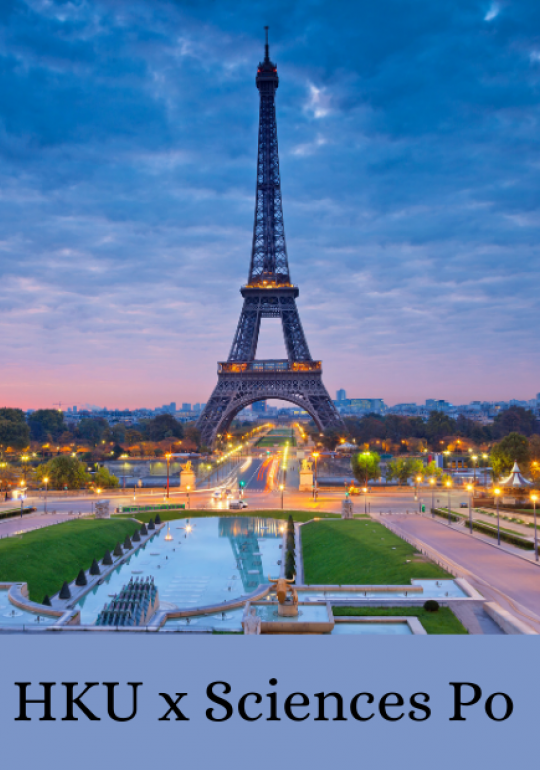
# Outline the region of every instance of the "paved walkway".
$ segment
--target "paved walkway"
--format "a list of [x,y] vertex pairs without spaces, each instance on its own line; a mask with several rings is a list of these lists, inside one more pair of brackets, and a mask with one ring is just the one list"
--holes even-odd
[[529,562],[473,537],[468,536],[465,532],[449,528],[431,519],[419,516],[410,516],[388,515],[383,518],[397,534],[414,537],[463,569],[469,580],[487,599],[496,601],[512,611],[540,632],[540,568]]

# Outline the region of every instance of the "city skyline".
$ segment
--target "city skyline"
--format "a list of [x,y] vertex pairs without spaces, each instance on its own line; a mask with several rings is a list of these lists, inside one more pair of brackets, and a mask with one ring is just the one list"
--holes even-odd
[[[424,3],[414,11],[392,2],[393,11],[371,8],[295,8],[293,24],[284,24],[286,4],[276,3],[266,18],[248,4],[225,4],[208,22],[202,10],[140,1],[126,10],[106,1],[86,6],[15,2],[5,16],[2,159],[3,192],[0,303],[0,396],[5,405],[32,408],[100,401],[114,408],[208,399],[215,381],[215,363],[227,353],[241,305],[238,286],[246,280],[253,219],[258,106],[252,79],[263,45],[262,25],[267,23],[282,82],[277,101],[284,214],[293,283],[301,285],[299,308],[314,357],[322,359],[326,387],[397,403],[441,397],[455,403],[533,398],[540,382],[539,342],[535,333],[538,305],[538,186],[533,171],[539,159],[536,88],[540,74],[540,51],[533,35],[540,13],[532,3],[513,6],[458,2],[448,9]],[[278,329],[262,328],[260,358],[286,357]]]

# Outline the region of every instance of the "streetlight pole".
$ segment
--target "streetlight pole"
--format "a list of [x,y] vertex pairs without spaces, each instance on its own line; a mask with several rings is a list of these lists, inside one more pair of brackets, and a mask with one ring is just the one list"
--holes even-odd
[[281,508],[283,511],[284,505],[284,486],[282,483],[279,488],[280,488],[281,494]]
[[473,486],[469,484],[467,487],[469,494],[468,500],[469,516],[469,521],[470,533],[472,536],[473,532],[472,507],[472,494]]
[[190,486],[187,486],[187,508],[190,509]]
[[169,498],[169,479],[170,459],[170,454],[166,454],[167,464],[167,475],[166,496],[168,500]]
[[451,497],[450,492],[451,486],[451,482],[449,479],[446,483],[446,484],[448,491],[448,524],[451,525]]
[[313,452],[313,456],[315,459],[315,473],[313,493],[313,498],[317,500],[318,490],[318,462],[319,452]]
[[45,488],[45,514],[47,514],[47,503],[48,483],[48,477],[46,477],[44,478]]
[[531,494],[531,499],[533,503],[534,521],[534,542],[535,560],[538,561],[539,559],[538,551],[537,530],[536,504],[538,497],[536,493]]
[[367,487],[363,487],[364,496],[365,506],[365,514],[367,514],[367,495],[368,489]]
[[477,484],[476,483],[476,461],[478,460],[478,456],[476,455],[472,455],[473,467],[473,485]]
[[493,490],[496,497],[497,503],[497,543],[500,547],[500,517],[499,502],[499,498],[501,491],[501,490],[497,488]]
[[429,482],[431,486],[432,490],[432,502],[431,509],[432,517],[433,519],[435,515],[434,510],[434,490],[435,480],[434,478],[430,478]]

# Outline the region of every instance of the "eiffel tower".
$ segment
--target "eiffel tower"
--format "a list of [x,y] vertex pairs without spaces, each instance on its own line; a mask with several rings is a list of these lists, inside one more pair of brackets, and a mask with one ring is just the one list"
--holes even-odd
[[[299,291],[290,278],[283,218],[275,107],[275,94],[279,82],[276,65],[269,58],[268,31],[266,26],[265,59],[258,67],[256,81],[260,96],[256,198],[251,260],[248,282],[240,291],[244,300],[242,310],[228,360],[218,363],[218,382],[198,421],[202,443],[211,447],[219,434],[225,433],[235,416],[243,409],[254,402],[273,398],[291,402],[308,412],[320,431],[329,428],[343,429],[343,423],[322,381],[322,363],[311,357],[296,304]],[[278,360],[256,360],[256,352],[262,318],[281,318],[288,359]]]

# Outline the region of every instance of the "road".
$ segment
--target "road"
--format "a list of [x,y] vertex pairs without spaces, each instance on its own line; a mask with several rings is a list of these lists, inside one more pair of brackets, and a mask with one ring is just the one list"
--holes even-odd
[[[492,545],[426,517],[420,516],[386,515],[384,519],[396,533],[414,537],[475,576],[471,581],[474,585],[476,577],[478,583],[477,588],[487,598],[491,598],[504,605],[506,596],[510,601],[510,608],[515,611],[523,608],[530,611],[540,618],[540,568],[531,562],[520,558],[497,548]],[[489,596],[488,586],[492,589],[493,596]],[[527,622],[531,622],[531,617],[522,617]],[[540,624],[534,622],[535,627],[540,628]]]

